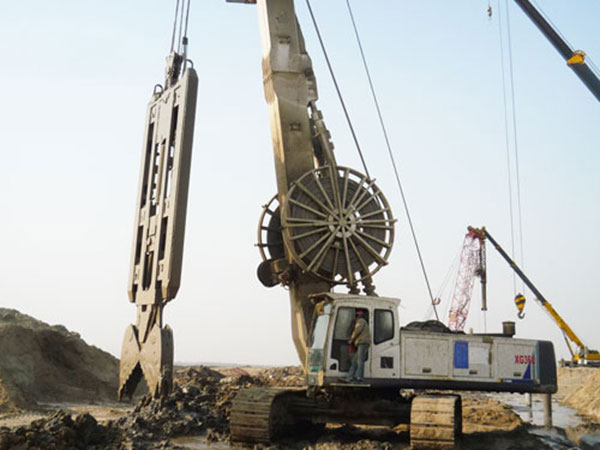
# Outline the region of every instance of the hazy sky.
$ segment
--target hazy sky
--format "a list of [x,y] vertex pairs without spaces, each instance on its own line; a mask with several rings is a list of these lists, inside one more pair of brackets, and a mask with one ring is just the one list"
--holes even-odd
[[[127,283],[145,112],[154,84],[163,82],[164,59],[169,49],[174,1],[2,1],[0,24],[1,85],[0,244],[0,304],[82,333],[85,340],[118,356],[125,327],[135,321],[135,306],[127,301]],[[255,6],[228,4],[223,0],[194,0],[190,20],[190,53],[200,78],[182,286],[176,299],[166,307],[166,320],[175,330],[175,360],[272,364],[297,364],[290,334],[289,300],[285,289],[265,289],[254,276],[260,256],[254,246],[260,208],[276,191],[267,107],[263,95],[259,33]],[[467,225],[486,226],[501,244],[511,250],[497,2],[490,22],[485,1],[356,1],[352,2],[433,289],[437,293],[460,247]],[[526,273],[590,347],[598,347],[600,225],[600,105],[517,6],[510,2]],[[398,221],[395,247],[389,265],[374,278],[379,294],[402,298],[401,322],[428,319],[428,298],[343,0],[313,0],[313,6],[371,173],[389,199]],[[302,0],[296,6],[319,82],[320,105],[335,142],[338,163],[362,170]],[[539,4],[572,43],[600,63],[600,3],[591,0],[539,0]],[[502,320],[517,320],[513,300],[512,273],[488,245],[488,331],[500,331]],[[525,320],[517,322],[518,336],[553,340],[559,356],[568,356],[560,332],[529,294]],[[468,325],[481,332],[478,293],[476,289]],[[445,289],[441,309],[446,310],[452,289]]]

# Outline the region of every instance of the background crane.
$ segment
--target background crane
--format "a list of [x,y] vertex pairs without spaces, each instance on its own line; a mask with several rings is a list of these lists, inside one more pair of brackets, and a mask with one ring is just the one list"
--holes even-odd
[[449,312],[449,320],[448,325],[450,329],[457,331],[463,330],[465,325],[469,310],[474,282],[475,277],[479,277],[481,281],[482,293],[482,311],[487,311],[486,296],[486,279],[484,235],[474,228],[470,228],[465,236],[460,258],[460,262],[452,300]]
[[600,102],[600,76],[597,69],[588,57],[586,61],[586,53],[581,50],[574,50],[566,40],[560,33],[529,0],[514,0],[528,17],[538,28],[566,61],[568,66],[570,67],[596,98]]

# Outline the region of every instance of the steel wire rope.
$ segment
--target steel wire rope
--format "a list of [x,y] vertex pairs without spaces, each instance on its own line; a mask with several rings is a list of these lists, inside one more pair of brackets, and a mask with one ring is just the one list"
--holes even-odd
[[[176,0],[172,34],[171,38],[170,53],[173,53],[176,49],[176,53],[182,56],[184,68],[187,63],[187,49],[188,39],[187,35],[191,0]],[[177,47],[175,50],[175,44],[176,34],[177,36]]]
[[188,61],[187,57],[188,35],[187,37],[188,28],[189,16],[191,0],[187,0],[186,10],[185,15],[185,22],[182,41],[183,50],[182,54],[183,58],[183,66],[182,73],[186,69]]
[[[458,268],[463,245],[461,244],[458,248],[452,263],[446,276],[443,282],[443,290],[445,290],[448,285],[450,281],[450,276],[456,272],[456,276],[458,276]],[[452,301],[446,302],[446,306],[443,312],[442,317],[443,318],[449,317],[449,312]],[[439,296],[441,299],[441,290]],[[452,294],[453,297],[453,291]]]
[[391,161],[396,180],[401,196],[403,204],[421,267],[433,309],[437,320],[439,321],[439,318],[436,306],[434,302],[434,298],[422,255],[408,206],[406,198],[399,175],[389,138],[376,93],[360,37],[352,9],[349,0],[345,0],[351,20],[354,32],[360,52],[364,68],[366,73],[372,96],[374,102],[386,145]]
[[462,248],[462,244],[458,249],[446,274],[443,279],[441,284],[436,293],[436,298],[440,298],[443,293],[446,289],[452,275],[452,273],[458,265],[458,261]]
[[[518,216],[519,240],[521,267],[525,270],[525,262],[523,240],[522,215],[520,179],[520,172],[517,131],[516,107],[514,85],[514,76],[512,52],[512,44],[510,26],[510,11],[508,5],[508,0],[505,0],[506,12],[508,53],[511,93],[512,111],[513,133],[515,160],[515,172],[517,195],[517,208]],[[522,280],[522,291],[525,292],[525,284]]]
[[177,27],[177,21],[179,14],[179,5],[180,1],[176,0],[175,14],[174,15],[173,28],[171,40],[170,52],[173,52],[174,50],[175,39]]
[[[509,200],[510,231],[511,239],[511,249],[513,256],[515,253],[514,220],[513,206],[512,179],[512,168],[510,154],[510,146],[509,127],[508,112],[507,97],[506,80],[504,60],[504,38],[502,24],[502,16],[500,0],[498,0],[498,16],[500,48],[500,65],[502,77],[503,98],[504,112],[505,144],[506,149],[508,188]],[[516,275],[513,271],[512,277],[513,283],[513,295],[516,295]]]
[[187,35],[189,18],[189,14],[191,2],[191,0],[188,0],[187,3],[185,17],[185,21],[184,32],[183,34],[185,39],[187,39]]
[[[440,286],[436,292],[435,298],[439,299],[441,304],[442,296],[446,291],[451,278],[454,273],[458,271],[457,269],[460,255],[462,248],[462,243],[456,253]],[[442,319],[447,318],[448,312],[450,306],[450,302],[446,302],[445,310],[443,310],[441,315]],[[424,316],[424,320],[428,319],[431,315],[433,311],[433,303],[432,303]]]
[[532,2],[540,14],[551,26],[554,30],[561,38],[570,48],[574,48],[571,44],[567,39],[561,32],[559,28],[555,25],[549,17],[543,10],[535,0],[532,0]]
[[310,0],[306,0],[307,5],[321,48],[333,82],[340,102],[353,139],[361,160],[363,167],[368,178],[371,178],[357,137],[351,120],[344,101],[331,64],[315,17],[312,8],[310,4]]
[[178,41],[178,48],[177,53],[181,54],[182,37],[183,29],[184,16],[184,12],[185,6],[184,8],[184,3],[182,0],[182,6],[180,12],[179,24]]

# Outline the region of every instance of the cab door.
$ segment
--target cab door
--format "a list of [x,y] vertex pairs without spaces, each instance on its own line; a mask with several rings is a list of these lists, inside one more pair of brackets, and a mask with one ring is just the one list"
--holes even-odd
[[399,378],[400,355],[399,336],[399,329],[394,311],[390,308],[375,308],[372,315],[371,328],[372,333],[371,358],[370,357],[371,378],[384,379]]
[[[329,358],[329,364],[327,368],[327,372],[328,376],[347,376],[354,354],[350,352],[350,346],[348,343],[355,325],[355,316],[357,308],[350,306],[341,306],[336,309],[335,314],[335,321],[331,338]],[[364,377],[368,378],[372,377],[370,373],[371,348],[369,348],[364,368]],[[372,333],[372,320],[370,320],[370,311],[366,308],[361,308],[367,314],[364,314]]]

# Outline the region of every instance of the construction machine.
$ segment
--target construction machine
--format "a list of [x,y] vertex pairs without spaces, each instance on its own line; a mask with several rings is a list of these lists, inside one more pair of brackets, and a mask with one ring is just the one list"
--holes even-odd
[[[566,366],[596,366],[600,367],[600,353],[587,347],[549,302],[499,244],[490,234],[485,227],[480,228],[468,227],[469,233],[477,237],[483,247],[486,239],[490,241],[494,247],[502,257],[531,291],[534,295],[536,300],[540,305],[550,316],[562,332],[571,356],[571,361],[566,362]],[[517,294],[515,298],[515,303],[519,311],[518,316],[524,318],[525,295],[521,294]]]
[[[233,441],[268,442],[293,429],[324,423],[344,423],[390,425],[409,423],[412,447],[452,448],[461,430],[461,395],[434,393],[411,395],[407,390],[434,390],[556,393],[556,365],[552,342],[516,339],[510,331],[496,334],[467,334],[452,331],[438,321],[412,323],[400,328],[399,299],[376,296],[373,275],[386,264],[393,245],[395,220],[385,196],[370,177],[350,168],[339,166],[334,155],[334,148],[321,111],[317,107],[318,92],[312,65],[295,12],[293,0],[226,0],[235,3],[249,3],[257,5],[262,41],[262,64],[265,96],[269,109],[278,193],[263,207],[258,229],[258,246],[262,259],[257,271],[258,278],[266,287],[285,286],[290,296],[293,341],[306,375],[306,387],[297,389],[254,388],[241,391],[232,402],[230,428]],[[348,342],[357,310],[364,311],[372,336],[365,365],[365,379],[359,383],[347,383],[339,379],[348,373],[351,362]],[[333,292],[334,286],[346,286],[348,294]]]
[[454,331],[462,331],[465,326],[470,307],[472,291],[475,277],[479,278],[481,283],[482,311],[487,311],[486,266],[485,246],[479,234],[474,231],[469,230],[465,236],[461,252],[458,272],[448,316],[448,327]]
[[172,388],[174,344],[172,328],[163,324],[163,313],[165,305],[175,297],[180,286],[191,158],[198,79],[192,64],[186,57],[187,37],[184,33],[179,52],[172,48],[167,60],[166,76],[164,85],[156,85],[147,109],[135,221],[128,290],[130,302],[135,303],[137,312],[135,325],[128,325],[123,341],[120,364],[118,399],[132,395],[142,378],[146,381],[150,394],[156,397],[168,395]]

